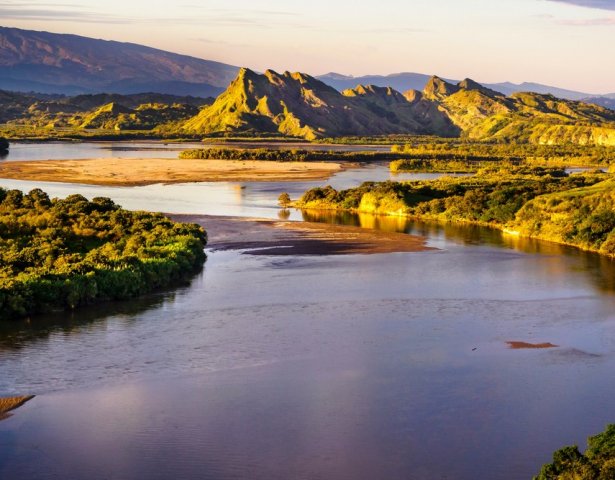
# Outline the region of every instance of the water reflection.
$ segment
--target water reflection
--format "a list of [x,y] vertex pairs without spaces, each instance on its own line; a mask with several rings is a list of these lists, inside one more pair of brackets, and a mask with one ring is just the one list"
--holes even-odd
[[[178,288],[151,293],[132,300],[107,302],[83,307],[75,311],[59,311],[38,315],[32,318],[19,319],[8,322],[0,322],[0,354],[13,352],[31,347],[34,343],[45,340],[52,335],[94,334],[98,331],[104,331],[108,322],[119,319],[126,328],[143,314],[149,310],[172,308],[177,296],[190,287],[190,283]],[[203,274],[198,274],[197,279]]]
[[468,224],[427,222],[404,217],[379,215],[329,210],[301,210],[302,221],[347,225],[390,232],[406,233],[428,238],[428,245],[438,248],[450,248],[456,245],[475,246],[486,245],[509,249],[528,254],[555,256],[563,256],[574,260],[573,265],[567,262],[561,262],[557,264],[562,275],[575,271],[587,272],[598,290],[605,292],[615,292],[615,260],[595,253],[580,250],[574,247],[530,238],[506,234],[497,229]]

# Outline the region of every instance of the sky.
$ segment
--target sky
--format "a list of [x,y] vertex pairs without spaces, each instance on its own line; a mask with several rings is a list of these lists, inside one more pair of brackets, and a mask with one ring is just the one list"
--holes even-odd
[[106,0],[0,1],[0,25],[138,43],[162,49],[258,70],[300,71],[316,75],[332,72],[354,75],[417,72],[458,79],[469,77],[482,82],[531,81],[592,93],[615,93],[615,62],[612,55],[615,42],[615,0],[383,0],[364,2],[360,0],[224,0]]

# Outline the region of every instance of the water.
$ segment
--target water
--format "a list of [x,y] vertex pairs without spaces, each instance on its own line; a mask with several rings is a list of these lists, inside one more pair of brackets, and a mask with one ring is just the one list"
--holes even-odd
[[[509,237],[488,229],[415,223],[405,219],[295,211],[295,219],[341,223],[420,234],[438,251],[371,255],[267,257],[232,251],[211,252],[203,272],[188,285],[171,292],[158,292],[135,301],[93,307],[74,314],[56,314],[0,328],[0,391],[3,395],[33,393],[40,395],[0,423],[0,478],[75,479],[105,478],[272,479],[523,479],[535,474],[554,449],[573,442],[583,446],[587,436],[598,432],[615,419],[612,395],[615,385],[615,265],[610,260],[557,245]],[[110,194],[120,203],[139,209],[168,204],[167,211],[278,216],[273,201],[281,191],[304,188],[307,182],[290,183],[198,184],[117,189],[48,184],[57,193]],[[346,171],[329,181],[347,184],[387,172],[376,165],[369,173]],[[510,350],[507,341],[550,342],[559,347],[540,350]]]
[[128,142],[124,141],[70,142],[58,142],[34,143],[28,142],[11,143],[9,154],[1,158],[7,161],[45,160],[100,158],[142,158],[146,157],[163,158],[177,158],[179,152],[186,149],[226,147],[231,148],[254,148],[295,149],[308,148],[312,150],[365,151],[379,151],[386,152],[390,151],[390,146],[384,145],[367,146],[353,145],[338,145],[295,143],[270,143],[252,142],[228,144],[204,144],[200,142],[165,143],[158,141],[142,141]]

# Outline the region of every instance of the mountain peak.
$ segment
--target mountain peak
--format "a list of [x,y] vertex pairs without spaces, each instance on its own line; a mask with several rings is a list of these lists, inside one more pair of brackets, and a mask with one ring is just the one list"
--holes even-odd
[[430,79],[425,86],[423,93],[425,97],[432,100],[441,99],[457,92],[460,88],[459,86],[449,83],[439,77],[434,75]]
[[500,92],[490,89],[469,78],[467,78],[460,82],[456,85],[463,90],[475,90],[480,92],[488,96],[492,97],[499,96],[504,96]]

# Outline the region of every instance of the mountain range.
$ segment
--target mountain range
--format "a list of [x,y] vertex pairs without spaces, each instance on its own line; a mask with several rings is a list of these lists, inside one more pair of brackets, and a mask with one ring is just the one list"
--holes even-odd
[[136,44],[99,40],[80,36],[31,31],[4,27],[0,27],[0,89],[25,92],[56,93],[71,95],[101,92],[127,94],[146,92],[153,92],[206,97],[218,95],[236,75],[238,68],[230,65],[172,53]]
[[[219,95],[239,72],[239,67],[169,52],[131,43],[99,40],[81,36],[0,27],[0,89],[12,91],[48,93],[74,95],[85,93],[112,93],[127,94],[150,92],[206,97]],[[432,76],[420,73],[400,73],[388,75],[373,75],[358,77],[330,73],[316,78],[341,91],[363,85],[390,87],[400,92],[410,89],[422,90]],[[522,91],[550,94],[570,100],[584,100],[614,108],[615,94],[600,96],[534,83],[515,84],[504,82],[484,86],[507,95]],[[444,79],[452,84],[458,80]]]
[[[405,72],[387,75],[348,76],[336,73],[330,73],[316,77],[317,78],[341,91],[352,88],[358,84],[370,84],[378,86],[389,86],[400,91],[411,89],[422,90],[430,79],[431,75],[409,72]],[[545,94],[551,94],[557,97],[571,100],[598,101],[603,98],[610,100],[615,99],[615,94],[600,96],[536,83],[526,82],[518,84],[507,82],[500,83],[481,83],[486,87],[507,95],[519,92],[531,92]],[[459,80],[445,79],[449,83],[458,83]]]
[[340,92],[320,80],[305,74],[285,72],[280,74],[270,69],[261,75],[243,67],[226,90],[210,105],[203,107],[199,114],[182,125],[181,130],[191,134],[236,133],[252,134],[275,133],[309,139],[350,135],[425,134],[444,136],[463,136],[470,139],[498,141],[517,141],[546,144],[570,143],[608,145],[615,145],[615,112],[599,106],[537,93],[518,93],[508,96],[469,79],[454,84],[435,76],[430,78],[422,91],[411,89],[402,94],[393,88],[370,85],[362,85]]

